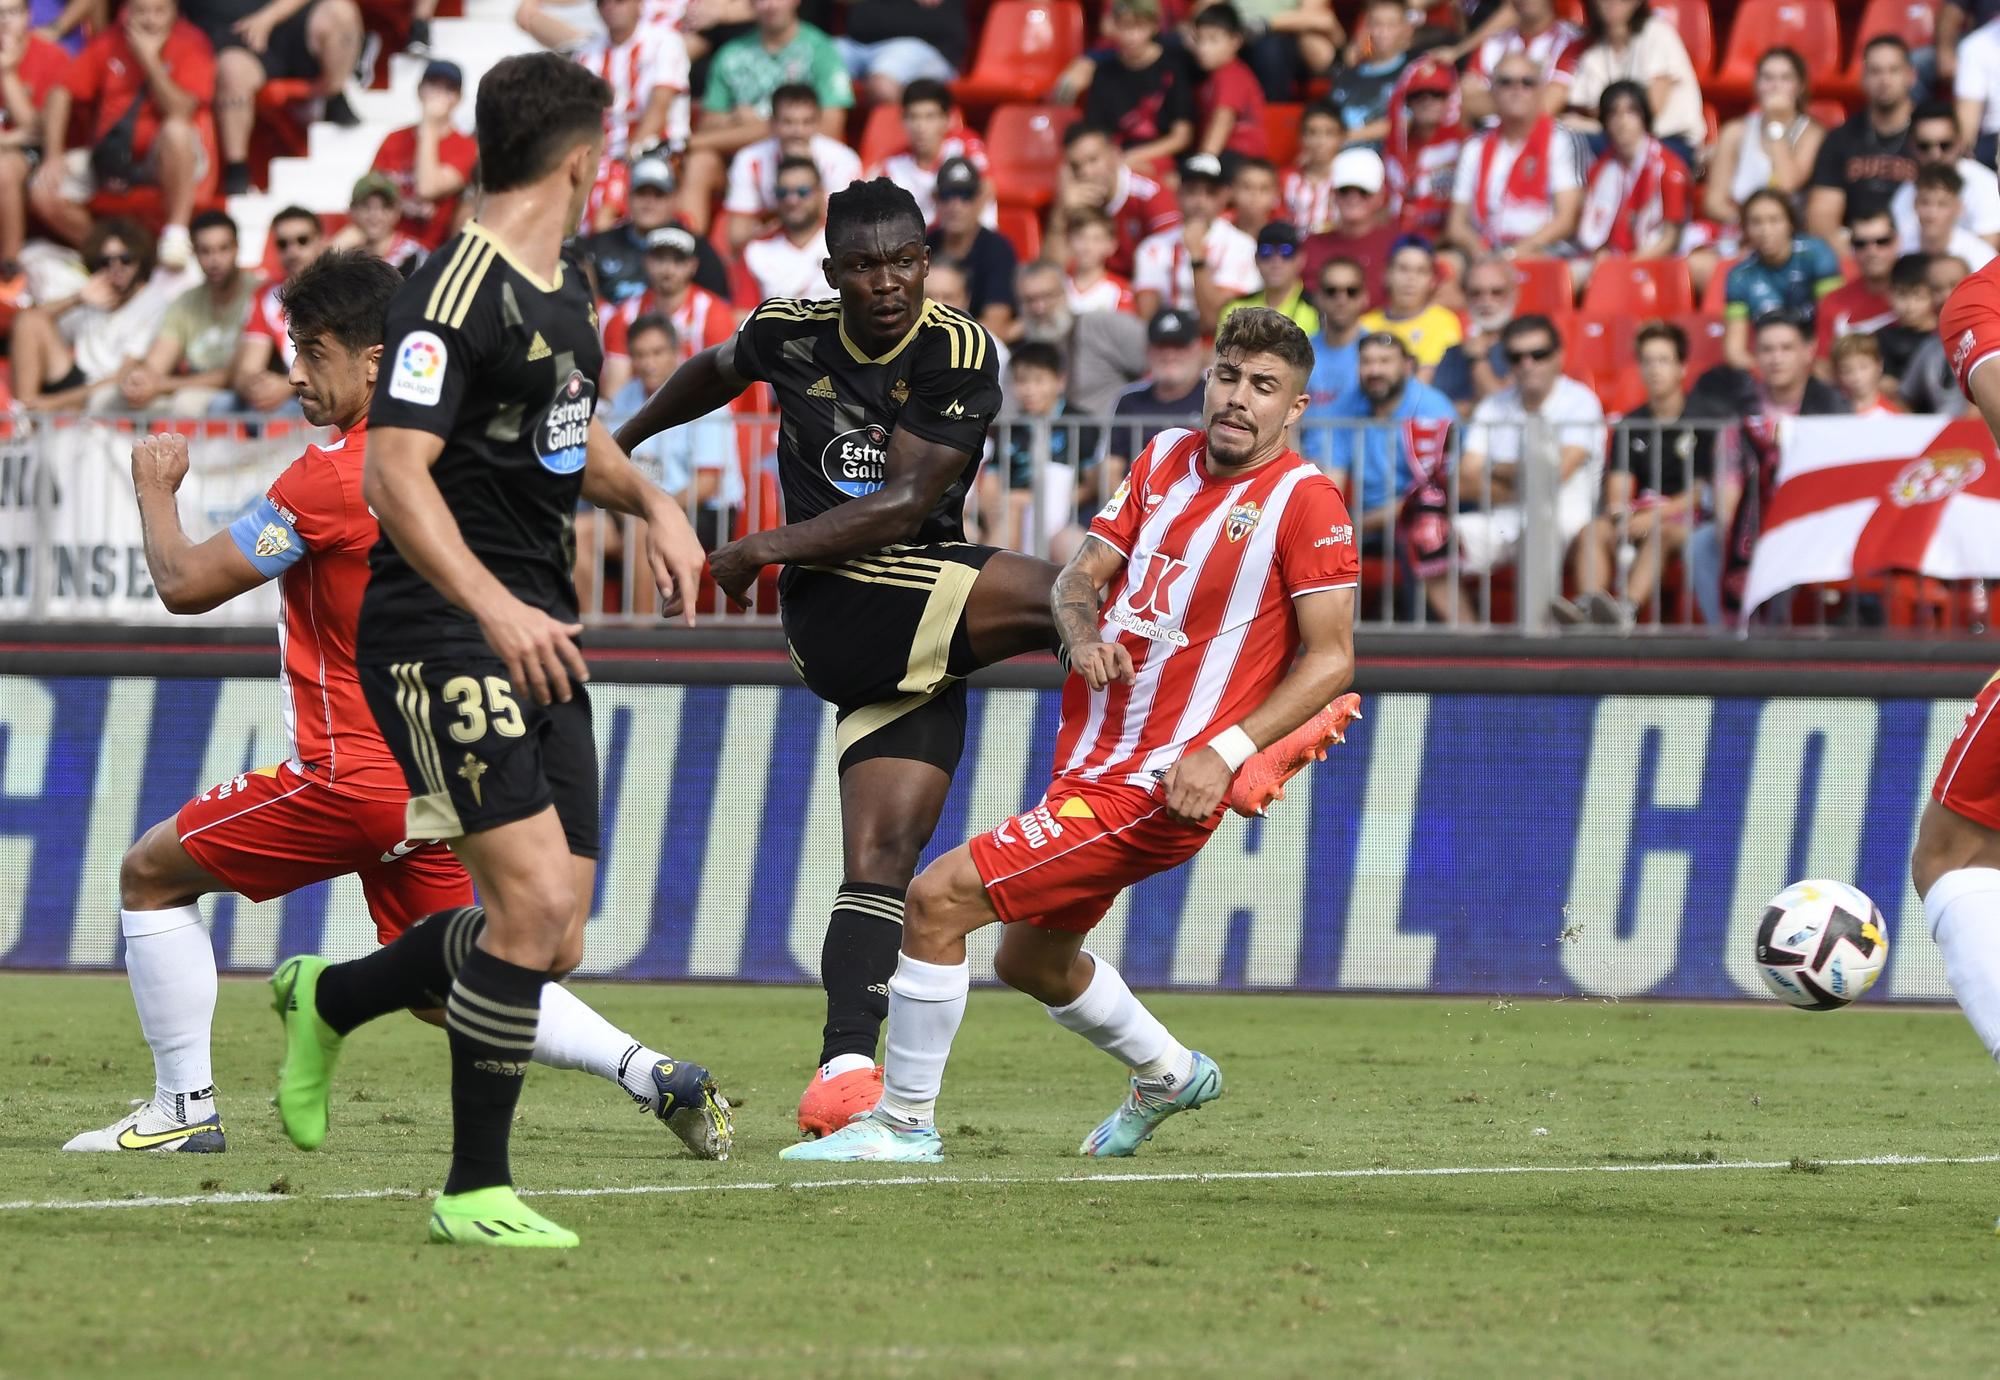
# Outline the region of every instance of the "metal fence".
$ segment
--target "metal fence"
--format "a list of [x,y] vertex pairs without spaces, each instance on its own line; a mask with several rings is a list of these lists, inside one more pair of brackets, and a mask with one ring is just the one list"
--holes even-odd
[[[1755,465],[1738,422],[1686,419],[1667,424],[1527,421],[1480,427],[1446,419],[1316,420],[1303,425],[1293,444],[1344,483],[1362,542],[1361,622],[1368,627],[1553,633],[1572,623],[1634,631],[1738,631],[1720,591],[1731,562],[1729,525]],[[143,431],[171,426],[191,434],[192,470],[181,492],[182,522],[197,541],[226,525],[321,431],[271,418],[221,418],[190,422],[18,418],[0,430],[0,618],[155,622],[167,619],[153,594],[129,478],[130,443]],[[966,530],[973,539],[1066,561],[1147,440],[1190,417],[1003,417],[993,427],[977,478],[964,495]],[[777,418],[729,413],[643,447],[634,460],[679,499],[708,547],[783,521],[775,458]],[[1985,584],[1891,576],[1797,591],[1756,614],[1751,630],[1913,628],[1944,636],[1986,632]],[[576,521],[578,589],[586,620],[599,625],[656,625],[659,600],[645,573],[643,524],[584,505]],[[705,585],[697,607],[707,623],[775,623],[777,570],[769,570],[742,609]],[[219,609],[212,619],[256,624],[276,614],[270,592]]]

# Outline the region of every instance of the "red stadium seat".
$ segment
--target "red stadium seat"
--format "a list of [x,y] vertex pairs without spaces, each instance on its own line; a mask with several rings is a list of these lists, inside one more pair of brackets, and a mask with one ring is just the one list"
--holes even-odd
[[1726,283],[1729,272],[1741,259],[1742,255],[1721,261],[1715,269],[1706,286],[1699,304],[1699,310],[1704,313],[1711,314],[1719,319],[1724,313],[1727,304]]
[[887,156],[903,147],[906,141],[899,106],[888,103],[879,103],[869,108],[856,147],[864,169],[875,167]]
[[1819,96],[1808,100],[1807,113],[1831,131],[1845,122],[1851,113],[1848,104],[1840,99],[1827,96]]
[[1579,314],[1567,340],[1568,371],[1590,383],[1608,413],[1624,413],[1644,402],[1644,391],[1634,360],[1633,341],[1641,321],[1623,314]]
[[1081,116],[1078,111],[1065,107],[1020,105],[1003,105],[994,111],[985,131],[990,173],[996,196],[1002,204],[1040,209],[1052,199],[1062,156],[1062,133]]
[[1705,81],[1715,64],[1715,45],[1709,0],[1653,0],[1650,6],[1652,16],[1673,24],[1680,34],[1697,78]]
[[1032,102],[1046,97],[1067,65],[1084,50],[1084,15],[1079,0],[1000,0],[990,10],[981,31],[973,70],[952,86],[960,102],[988,107],[1008,102]]
[[1713,79],[1704,83],[1705,94],[1721,103],[1744,103],[1753,91],[1756,64],[1761,55],[1773,47],[1786,46],[1800,52],[1809,70],[1829,74],[1837,73],[1841,52],[1838,16],[1834,0],[1744,0],[1737,10],[1720,65]]
[[1593,271],[1582,300],[1582,311],[1600,315],[1625,314],[1636,320],[1673,315],[1694,308],[1692,282],[1684,259],[1636,260],[1613,258],[1600,262]]
[[1299,128],[1304,106],[1298,103],[1271,103],[1266,106],[1264,122],[1268,141],[1268,160],[1281,170],[1291,165],[1297,154],[1299,139]]
[[1676,316],[1675,323],[1681,327],[1688,339],[1687,379],[1691,382],[1713,367],[1724,362],[1723,348],[1724,328],[1719,312],[1699,311]]
[[1934,45],[1937,5],[1935,0],[1869,0],[1854,33],[1852,52],[1846,68],[1840,77],[1837,89],[1850,99],[1860,94],[1863,50],[1869,41],[1884,34],[1902,37],[1913,51]]
[[1566,315],[1572,311],[1574,302],[1573,284],[1567,264],[1563,260],[1530,258],[1513,261],[1520,285],[1518,303],[1518,312]]
[[1040,217],[1032,208],[1016,205],[1002,205],[998,212],[998,230],[1013,246],[1019,262],[1026,264],[1039,258],[1042,244],[1042,226]]

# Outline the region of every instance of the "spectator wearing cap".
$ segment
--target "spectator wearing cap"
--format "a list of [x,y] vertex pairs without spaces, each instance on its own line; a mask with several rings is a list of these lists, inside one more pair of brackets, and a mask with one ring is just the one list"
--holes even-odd
[[1417,377],[1416,364],[1400,337],[1382,331],[1364,332],[1357,343],[1357,380],[1329,404],[1309,404],[1301,423],[1301,454],[1334,478],[1347,493],[1364,535],[1364,549],[1383,550],[1400,501],[1418,477],[1405,422],[1415,420],[1455,423],[1460,419],[1451,401]]
[[1965,179],[1951,163],[1937,162],[1919,167],[1915,181],[1914,212],[1917,234],[1903,236],[1904,251],[1959,258],[1971,271],[1978,271],[1995,257],[1993,245],[1963,225]]
[[1234,5],[1225,1],[1199,9],[1193,20],[1193,57],[1203,76],[1196,94],[1196,150],[1203,153],[1263,159],[1269,152],[1269,137],[1265,125],[1266,102],[1260,83],[1240,55],[1245,39],[1244,21]]
[[1234,167],[1229,184],[1230,211],[1229,218],[1232,224],[1254,239],[1267,224],[1279,219],[1279,182],[1276,168],[1265,158],[1233,158]]
[[205,35],[214,53],[214,109],[216,137],[222,160],[222,191],[232,195],[249,191],[248,155],[255,118],[255,97],[269,80],[310,80],[316,82],[324,119],[346,128],[361,124],[344,91],[358,65],[365,35],[362,11],[352,0],[180,0],[184,16]]
[[1555,0],[1510,0],[1517,23],[1496,32],[1475,47],[1465,67],[1462,92],[1466,116],[1479,121],[1504,112],[1499,79],[1502,62],[1511,57],[1525,58],[1534,81],[1532,91],[1536,110],[1551,117],[1561,114],[1569,102],[1569,93],[1585,46],[1583,31],[1555,13]]
[[767,135],[773,96],[779,87],[797,82],[811,86],[821,102],[820,132],[838,140],[844,137],[847,111],[855,104],[851,80],[833,40],[823,31],[798,19],[799,0],[758,0],[754,7],[756,29],[726,42],[714,53],[701,99],[703,117],[689,139],[683,177],[686,191],[684,213],[697,233],[707,232],[710,201],[724,181],[726,161],[739,149]]
[[933,260],[957,264],[966,274],[971,305],[970,313],[1000,339],[1011,339],[1017,306],[1015,283],[1018,262],[1010,241],[981,223],[985,188],[978,170],[966,159],[952,159],[940,166],[936,181],[937,226],[925,238]]
[[228,367],[257,295],[258,278],[239,266],[239,238],[236,224],[225,212],[210,210],[197,214],[191,226],[195,257],[203,281],[171,301],[154,338],[141,356],[128,360],[119,372],[116,390],[99,389],[92,407],[138,410],[156,406],[167,417],[203,416],[226,388]]
[[774,222],[776,207],[776,168],[784,158],[810,158],[819,171],[823,188],[829,193],[845,188],[861,174],[860,157],[843,142],[820,132],[821,105],[817,93],[809,85],[794,83],[780,87],[771,97],[770,136],[738,150],[731,161],[723,209],[727,214],[727,235],[732,250],[767,232]]
[[1218,329],[1233,311],[1243,307],[1270,307],[1294,322],[1310,336],[1316,334],[1320,328],[1319,314],[1305,290],[1303,269],[1302,238],[1294,226],[1284,222],[1274,222],[1263,227],[1256,239],[1257,269],[1263,285],[1258,291],[1233,300],[1223,307],[1217,318]]
[[1385,274],[1390,253],[1401,234],[1388,212],[1384,190],[1386,177],[1383,161],[1375,151],[1362,148],[1343,149],[1334,161],[1332,168],[1338,224],[1334,230],[1309,236],[1304,245],[1306,272],[1315,279],[1326,263],[1336,258],[1348,259],[1361,266],[1371,299],[1380,301],[1385,295]]
[[1457,405],[1462,415],[1468,417],[1477,403],[1507,387],[1510,369],[1502,339],[1506,326],[1516,317],[1520,276],[1510,261],[1496,254],[1475,261],[1465,272],[1462,289],[1466,304],[1462,341],[1445,352],[1431,382]]
[[1389,192],[1389,214],[1402,232],[1427,235],[1435,242],[1442,242],[1449,215],[1457,167],[1467,133],[1459,118],[1459,78],[1449,65],[1429,55],[1409,65],[1399,82],[1391,102],[1388,131],[1382,151]]
[[865,88],[872,103],[895,104],[910,85],[918,81],[947,82],[955,79],[965,58],[969,37],[964,5],[935,0],[837,0],[846,14],[842,35],[835,40],[851,80]]
[[1583,46],[1568,95],[1567,127],[1583,131],[1603,126],[1599,103],[1614,82],[1637,83],[1652,113],[1653,133],[1686,165],[1692,165],[1705,137],[1702,90],[1686,46],[1673,19],[1654,13],[1648,0],[1590,0]]
[[[650,285],[643,259],[650,233],[667,225],[688,226],[678,213],[675,182],[669,164],[664,157],[650,156],[637,160],[631,167],[628,218],[618,225],[578,238],[578,249],[589,258],[595,270],[599,297],[614,305],[644,293]],[[733,290],[729,273],[708,237],[696,235],[697,261],[695,281],[709,292],[727,299]]]
[[[1861,78],[1864,106],[1825,136],[1814,163],[1805,208],[1806,231],[1832,243],[1838,236],[1849,205],[1877,204],[1889,200],[1900,185],[1915,177],[1915,161],[1910,148],[1914,110],[1912,97],[1917,78],[1906,41],[1893,34],[1881,34],[1864,45]],[[1994,153],[1989,142],[1973,154],[1990,161]],[[1961,123],[1968,134],[1977,126],[1965,121],[1966,105],[1961,101]],[[1988,128],[2000,128],[1990,115]],[[1960,64],[1961,83],[1966,69]]]
[[770,298],[821,299],[837,296],[837,291],[827,283],[824,265],[828,255],[826,240],[826,196],[816,165],[808,158],[782,159],[777,171],[778,228],[744,245],[736,266],[737,286],[732,298],[745,311]]
[[1155,313],[1147,327],[1146,378],[1120,392],[1112,408],[1113,423],[1106,432],[1104,459],[1099,470],[1099,486],[1108,494],[1122,481],[1133,458],[1161,431],[1175,425],[1199,424],[1203,400],[1203,374],[1206,362],[1201,324],[1192,312],[1168,306]]
[[348,224],[335,233],[328,247],[335,249],[363,249],[394,267],[406,277],[420,267],[427,254],[424,246],[401,228],[401,197],[393,181],[383,174],[370,171],[357,180],[351,192]]
[[[217,400],[215,410],[223,412],[258,412],[302,415],[287,376],[297,353],[281,298],[282,283],[267,283],[259,293],[228,367],[229,394]],[[295,205],[282,208],[271,220],[271,238],[277,250],[285,283],[317,259],[326,245],[323,226],[317,214]]]
[[426,66],[418,84],[419,119],[416,124],[386,134],[373,159],[372,170],[389,178],[398,191],[404,231],[427,251],[435,251],[450,235],[460,199],[471,178],[477,159],[477,140],[454,126],[452,118],[462,96],[463,74],[456,63],[435,59]]
[[1308,381],[1309,406],[1325,408],[1349,390],[1358,377],[1358,341],[1363,333],[1359,321],[1369,310],[1370,296],[1363,267],[1351,259],[1337,258],[1324,263],[1316,277],[1321,330],[1313,337],[1314,362]]
[[[128,0],[117,22],[99,31],[69,66],[61,84],[50,90],[43,114],[44,159],[30,183],[30,203],[39,218],[64,242],[81,246],[93,227],[89,203],[99,191],[118,182],[159,186],[165,224],[158,245],[159,262],[176,271],[186,266],[193,254],[189,227],[198,188],[208,170],[208,152],[196,127],[200,115],[214,100],[216,75],[214,52],[199,28],[180,17],[174,0]],[[106,140],[130,115],[130,157],[110,166],[117,141]],[[84,135],[83,146],[70,150],[67,141],[73,123]]]
[[1340,118],[1334,109],[1323,102],[1305,107],[1299,124],[1299,147],[1294,164],[1284,170],[1279,183],[1284,217],[1307,236],[1336,228],[1333,177],[1333,164],[1342,144]]
[[1221,164],[1213,155],[1195,154],[1182,161],[1177,196],[1182,225],[1153,235],[1139,245],[1133,283],[1139,314],[1149,320],[1164,305],[1194,314],[1204,334],[1211,334],[1223,305],[1260,287],[1256,264],[1256,241],[1222,217],[1225,205]]
[[1843,285],[1837,256],[1823,240],[1799,234],[1790,198],[1768,188],[1753,194],[1745,204],[1742,215],[1745,256],[1729,270],[1726,280],[1724,356],[1738,369],[1752,368],[1751,322],[1780,307],[1794,311],[1811,327],[1819,299]]
[[[903,88],[900,110],[904,138],[901,145],[865,171],[866,178],[887,177],[913,194],[928,226],[936,222],[935,188],[937,176],[946,160],[963,159],[985,176],[989,166],[985,145],[979,135],[957,123],[955,104],[948,87],[939,81],[917,80]],[[997,228],[997,206],[989,199],[981,223]]]
[[1194,146],[1197,97],[1202,75],[1182,49],[1161,43],[1161,11],[1157,0],[1114,0],[1103,28],[1109,47],[1089,50],[1066,70],[1053,93],[1055,104],[1071,104],[1082,98],[1084,124],[1109,131],[1127,166],[1142,173],[1169,163]]
[[[1960,225],[1992,246],[2000,248],[2000,179],[1994,169],[1966,156],[1955,113],[1948,101],[1932,101],[1918,108],[1913,116],[1910,148],[1920,176],[1923,167],[1939,163],[1955,168],[1962,180]],[[1918,226],[1915,205],[1917,187],[1914,180],[1898,187],[1888,206],[1898,232],[1906,241],[1915,239]]]
[[1112,272],[1128,277],[1133,271],[1137,248],[1145,238],[1181,223],[1177,200],[1150,177],[1133,171],[1121,158],[1108,128],[1079,120],[1064,132],[1064,156],[1044,239],[1058,257],[1066,252],[1063,219],[1075,211],[1096,210],[1109,217],[1114,227],[1116,247],[1108,266]]
[[42,33],[30,30],[30,14],[25,0],[0,0],[0,276],[11,275],[26,238],[27,184],[42,151],[43,109],[50,92],[62,81],[70,61],[68,53]]
[[1517,257],[1560,255],[1571,245],[1580,218],[1583,182],[1576,139],[1560,129],[1541,101],[1543,82],[1538,64],[1527,54],[1516,52],[1501,58],[1493,71],[1491,91],[1499,121],[1468,140],[1458,162],[1445,239],[1473,258],[1496,250]]
[[695,283],[698,240],[684,227],[668,225],[650,231],[643,261],[648,280],[647,291],[609,308],[602,316],[605,358],[600,387],[605,396],[615,393],[631,375],[632,366],[627,346],[630,324],[645,314],[662,314],[673,322],[680,343],[690,355],[726,341],[734,332],[737,318],[727,302]]
[[1413,60],[1411,51],[1415,36],[1413,12],[1405,0],[1369,0],[1364,13],[1366,52],[1352,51],[1351,60],[1333,74],[1328,106],[1336,113],[1345,143],[1378,144],[1388,136],[1392,98],[1402,76]]
[[1421,237],[1405,237],[1394,247],[1386,277],[1387,291],[1382,305],[1361,318],[1360,325],[1363,332],[1385,332],[1401,340],[1417,366],[1417,377],[1426,384],[1431,383],[1438,365],[1448,350],[1463,340],[1458,315],[1434,301],[1438,278],[1435,250]]

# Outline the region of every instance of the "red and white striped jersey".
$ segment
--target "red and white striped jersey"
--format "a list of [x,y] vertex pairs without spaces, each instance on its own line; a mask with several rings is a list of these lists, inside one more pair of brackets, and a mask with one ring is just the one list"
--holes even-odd
[[1054,775],[1117,782],[1149,789],[1175,761],[1255,709],[1286,674],[1301,643],[1291,600],[1305,594],[1357,586],[1359,563],[1353,523],[1335,482],[1291,450],[1247,475],[1218,477],[1207,472],[1205,432],[1175,428],[1162,432],[1142,450],[1127,479],[1090,525],[1090,533],[1127,557],[1106,593],[1100,635],[1127,647],[1136,676],[1094,692],[1074,674],[1064,684]]
[[1338,219],[1331,174],[1317,178],[1298,168],[1290,168],[1283,171],[1280,184],[1280,197],[1286,216],[1302,235],[1334,231]]
[[634,134],[656,87],[664,86],[673,93],[662,137],[669,142],[684,142],[689,130],[689,62],[684,42],[673,28],[641,23],[624,43],[612,43],[607,34],[592,38],[575,51],[574,60],[602,78],[612,87],[613,99],[606,116],[606,158],[626,158]]
[[288,371],[296,357],[296,347],[289,333],[287,316],[280,302],[281,283],[274,282],[267,285],[257,298],[245,327],[245,334],[262,336],[272,343],[274,358]]
[[[887,177],[913,194],[928,226],[936,222],[935,187],[937,174],[944,161],[959,157],[971,163],[985,179],[989,171],[987,152],[981,136],[971,131],[955,129],[942,140],[938,157],[927,164],[919,161],[905,143],[866,170],[865,178]],[[991,228],[998,223],[994,202],[989,201],[983,220]]]
[[1555,18],[1544,30],[1532,37],[1524,36],[1516,26],[1503,29],[1484,40],[1475,50],[1465,69],[1465,75],[1477,76],[1488,83],[1501,60],[1519,52],[1542,67],[1544,81],[1556,85],[1568,86],[1572,83],[1586,44],[1583,30],[1565,19]]
[[1068,308],[1075,315],[1097,312],[1121,311],[1130,313],[1136,311],[1136,300],[1130,283],[1114,274],[1106,273],[1095,283],[1086,288],[1079,287],[1073,277],[1065,276],[1065,291]]
[[[690,285],[681,306],[667,314],[678,335],[683,358],[725,341],[734,334],[736,323],[733,311],[721,298],[697,285]],[[642,316],[660,311],[660,305],[654,292],[650,289],[617,305],[600,303],[604,351],[607,358],[629,355],[629,328]]]

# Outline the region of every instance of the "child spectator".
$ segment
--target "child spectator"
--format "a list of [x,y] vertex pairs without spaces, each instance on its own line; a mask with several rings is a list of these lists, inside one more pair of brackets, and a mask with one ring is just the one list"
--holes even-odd
[[[984,175],[989,167],[985,145],[979,135],[957,123],[955,104],[948,87],[939,81],[919,80],[910,82],[902,91],[901,114],[905,139],[901,148],[887,155],[864,174],[868,179],[885,176],[911,192],[929,226],[936,221],[935,188],[938,171],[946,160],[963,159]],[[997,208],[989,202],[981,222],[997,228]]]
[[1240,56],[1244,38],[1243,21],[1234,6],[1226,1],[1198,11],[1194,19],[1194,56],[1204,75],[1197,97],[1197,151],[1221,156],[1225,153],[1263,159],[1269,146],[1265,120],[1265,100],[1262,87]]
[[1901,415],[1903,409],[1889,402],[1883,394],[1884,369],[1881,348],[1873,336],[1856,333],[1840,337],[1830,353],[1836,382],[1850,409],[1856,416]]
[[793,83],[779,87],[771,96],[770,136],[738,150],[731,161],[723,208],[727,216],[727,237],[732,250],[769,231],[776,212],[776,168],[787,158],[807,158],[819,169],[822,187],[829,193],[843,189],[861,175],[860,157],[842,141],[820,132],[822,109],[818,94],[808,85]]
[[1920,252],[1899,256],[1891,270],[1889,294],[1895,321],[1874,333],[1889,386],[1893,388],[1904,376],[1912,359],[1923,344],[1935,335],[1940,302],[1933,290],[1930,275],[1931,257]]
[[1383,306],[1364,315],[1359,323],[1363,333],[1384,332],[1400,340],[1416,365],[1416,374],[1421,383],[1430,384],[1445,353],[1463,339],[1458,314],[1433,301],[1437,281],[1436,254],[1428,242],[1413,236],[1400,241],[1393,251],[1386,276],[1386,295]]
[[399,194],[403,229],[427,252],[436,250],[451,234],[460,198],[471,178],[477,159],[477,140],[456,128],[451,119],[462,95],[463,75],[457,64],[436,59],[426,66],[418,85],[419,117],[417,124],[390,132],[383,140],[372,163],[372,170],[389,178]]
[[[986,468],[980,486],[981,526],[989,542],[1019,551],[1045,550],[1056,535],[1072,523],[1086,472],[1095,461],[1099,440],[1096,429],[1062,424],[1068,414],[1066,365],[1060,350],[1053,343],[1027,342],[1015,347],[1008,366],[1008,403],[1016,419],[1003,428],[1000,457],[1004,465]],[[1048,421],[1046,463],[1036,466],[1037,420]]]
[[348,223],[331,238],[330,247],[334,249],[362,248],[394,267],[406,277],[420,267],[427,253],[423,245],[402,230],[400,196],[394,183],[384,174],[370,171],[357,180],[351,193]]
[[1235,164],[1229,185],[1231,223],[1253,238],[1275,219],[1279,219],[1279,187],[1277,169],[1267,160],[1260,157],[1239,157],[1229,160]]
[[1112,221],[1101,211],[1086,207],[1071,214],[1066,232],[1069,261],[1064,293],[1070,311],[1077,315],[1101,311],[1136,312],[1136,302],[1129,282],[1109,272],[1106,267],[1117,246]]
[[1281,179],[1281,198],[1286,219],[1307,236],[1333,230],[1337,221],[1333,195],[1333,163],[1342,146],[1340,119],[1331,106],[1322,103],[1308,106],[1301,117],[1299,149],[1295,165],[1285,170]]
[[1415,37],[1413,12],[1405,0],[1369,0],[1364,16],[1368,56],[1334,73],[1329,101],[1338,114],[1346,142],[1377,145],[1388,135],[1392,101],[1400,78],[1412,61],[1411,47]]

